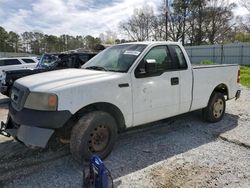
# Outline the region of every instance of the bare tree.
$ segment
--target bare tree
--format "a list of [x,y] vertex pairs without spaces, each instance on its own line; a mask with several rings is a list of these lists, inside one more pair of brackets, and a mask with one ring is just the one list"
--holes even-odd
[[248,0],[242,0],[240,1],[242,6],[244,6],[250,13],[250,1]]
[[[153,23],[153,39],[156,40],[166,40],[167,36],[166,31],[166,0],[162,0],[162,2],[159,6],[158,9],[158,13],[155,17],[155,21]],[[168,26],[167,29],[168,31]],[[169,16],[168,17],[169,19]]]
[[128,21],[122,22],[120,23],[119,27],[133,40],[139,41],[148,40],[152,37],[153,37],[154,27],[154,23],[155,25],[156,18],[153,11],[153,8],[149,6],[145,6],[141,9],[136,9],[135,8],[134,13],[131,18],[128,19]]
[[170,15],[170,28],[172,36],[172,39],[176,41],[181,39],[183,45],[185,42],[185,37],[187,30],[187,18],[190,14],[191,6],[191,0],[174,0],[172,6],[173,13],[171,14]]
[[250,34],[250,1],[248,0],[241,0],[240,2],[242,6],[246,8],[247,9],[249,14],[244,16],[245,17],[242,17],[238,20],[240,20],[240,28],[241,32],[248,34]]
[[206,6],[207,2],[206,0],[193,0],[190,6],[191,6],[191,11],[189,21],[190,26],[191,30],[189,39],[191,42],[191,44],[201,45],[204,39],[205,30],[204,29],[205,24],[204,22],[205,12],[204,10]]
[[190,9],[189,9],[191,1],[192,0],[175,0],[173,1],[163,0],[163,2],[158,8],[158,12],[161,12],[160,13],[157,17],[158,22],[157,27],[158,31],[154,33],[158,33],[160,32],[161,39],[169,39],[175,41],[179,41],[181,38],[183,45],[185,41],[185,34],[188,28],[186,22],[187,24],[187,18],[189,14]]
[[236,5],[231,3],[231,4],[226,0],[210,0],[205,10],[205,19],[206,37],[210,44],[221,43],[227,39],[229,34],[231,34],[234,23],[231,23],[232,18],[233,20],[233,15],[232,10]]

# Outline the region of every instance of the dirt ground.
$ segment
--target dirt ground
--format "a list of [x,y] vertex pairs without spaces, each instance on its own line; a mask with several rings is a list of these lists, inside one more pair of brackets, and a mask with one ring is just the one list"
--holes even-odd
[[[164,188],[185,187],[250,187],[250,90],[242,87],[242,95],[240,99],[236,101],[232,100],[227,102],[227,108],[225,116],[222,121],[214,124],[203,122],[201,118],[201,112],[197,111],[154,123],[143,129],[137,129],[120,135],[116,145],[110,156],[104,162],[113,175],[115,187],[160,187]],[[43,150],[31,150],[10,138],[6,138],[0,135],[0,187],[81,187],[82,183],[82,175],[83,167],[75,162],[70,154],[68,145],[62,146],[62,145]],[[5,121],[8,110],[7,103],[0,104],[0,120]],[[0,103],[7,100],[0,97]]]

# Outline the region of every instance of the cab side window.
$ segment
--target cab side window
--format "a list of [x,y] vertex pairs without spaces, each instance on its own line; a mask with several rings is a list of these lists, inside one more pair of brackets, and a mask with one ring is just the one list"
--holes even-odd
[[178,69],[187,69],[187,63],[184,55],[180,47],[176,45],[170,45],[169,47],[172,55],[176,65],[177,70]]

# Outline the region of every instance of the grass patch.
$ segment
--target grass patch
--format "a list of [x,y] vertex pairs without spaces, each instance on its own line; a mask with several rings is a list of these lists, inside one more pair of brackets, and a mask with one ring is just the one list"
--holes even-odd
[[212,65],[216,63],[210,60],[202,60],[200,63],[200,64],[205,65]]
[[240,78],[241,76],[240,81],[240,83],[245,86],[249,88],[250,88],[250,67],[245,66],[241,66],[240,69],[241,73]]

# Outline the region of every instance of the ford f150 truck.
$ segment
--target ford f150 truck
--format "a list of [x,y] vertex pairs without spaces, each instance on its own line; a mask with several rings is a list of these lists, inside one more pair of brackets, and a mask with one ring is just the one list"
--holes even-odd
[[103,158],[110,153],[114,145],[118,133],[128,128],[163,119],[202,108],[203,119],[210,122],[217,122],[221,120],[225,112],[226,100],[240,97],[239,82],[239,65],[217,65],[191,66],[187,53],[179,43],[171,42],[137,42],[117,45],[107,48],[82,66],[82,69],[66,69],[38,74],[19,79],[15,82],[12,90],[11,101],[9,108],[9,117],[7,123],[2,123],[2,134],[9,134],[28,146],[45,147],[51,137],[57,136],[69,139],[71,152],[77,160],[89,159],[93,152]]

